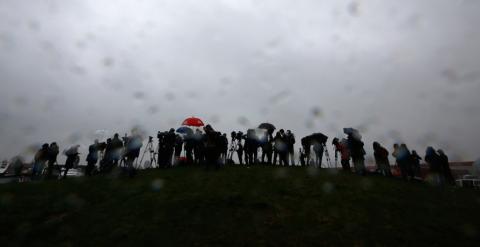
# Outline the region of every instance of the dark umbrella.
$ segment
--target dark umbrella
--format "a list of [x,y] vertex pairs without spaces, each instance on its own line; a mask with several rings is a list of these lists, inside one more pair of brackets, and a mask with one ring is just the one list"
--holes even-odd
[[183,126],[185,127],[181,127],[176,130],[177,133],[184,134],[186,135],[193,134],[193,130],[191,128],[187,127]]
[[343,131],[346,135],[351,135],[355,138],[359,140],[362,138],[362,137],[357,129],[351,128],[344,128]]
[[270,135],[274,132],[276,128],[273,124],[269,123],[263,123],[258,126],[259,129],[263,129],[267,130]]
[[309,136],[311,140],[318,142],[322,144],[325,144],[327,142],[328,138],[329,137],[321,133],[315,133]]
[[301,144],[304,146],[306,146],[310,145],[311,140],[310,136],[305,136],[307,137],[303,137],[301,140]]

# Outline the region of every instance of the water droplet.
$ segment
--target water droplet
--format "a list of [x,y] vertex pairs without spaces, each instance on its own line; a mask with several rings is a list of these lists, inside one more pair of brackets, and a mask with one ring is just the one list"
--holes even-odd
[[113,58],[109,57],[105,57],[102,62],[104,63],[102,64],[106,67],[111,67],[113,66],[115,62]]
[[164,180],[160,179],[156,179],[152,181],[151,185],[151,189],[156,192],[160,191],[164,186]]
[[329,194],[333,192],[334,190],[335,189],[333,184],[329,182],[325,182],[322,186],[322,191],[327,194]]
[[286,178],[288,174],[287,173],[287,169],[283,168],[279,168],[275,169],[273,174],[274,178],[279,179]]
[[168,92],[165,94],[165,98],[169,101],[171,101],[175,100],[175,94],[172,92]]
[[347,10],[350,15],[355,17],[359,15],[360,11],[360,3],[357,1],[352,1],[354,2],[350,2],[347,7]]
[[154,105],[150,106],[148,109],[148,113],[153,115],[154,114],[158,113],[159,109],[158,106]]
[[319,107],[313,107],[311,110],[311,112],[313,116],[313,117],[318,118],[323,118],[324,114],[322,109]]
[[144,92],[138,91],[136,92],[135,92],[133,96],[134,96],[135,99],[141,100],[145,99],[146,96]]
[[28,28],[32,31],[39,31],[41,28],[41,26],[39,22],[35,20],[29,20],[27,26],[28,24]]
[[312,166],[308,166],[310,167],[307,167],[306,172],[307,170],[307,175],[311,177],[315,177],[319,175],[320,170]]
[[81,208],[84,206],[85,202],[83,199],[76,194],[69,194],[65,199],[65,203],[69,206],[75,208]]

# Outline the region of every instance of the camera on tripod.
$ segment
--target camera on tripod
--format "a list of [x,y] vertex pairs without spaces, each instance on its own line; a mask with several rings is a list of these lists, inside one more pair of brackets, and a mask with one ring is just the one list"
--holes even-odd
[[238,141],[242,141],[241,140],[246,138],[246,135],[242,134],[244,133],[240,131],[236,134],[236,138]]
[[164,132],[158,131],[157,136],[158,139],[162,139],[166,136],[168,132]]

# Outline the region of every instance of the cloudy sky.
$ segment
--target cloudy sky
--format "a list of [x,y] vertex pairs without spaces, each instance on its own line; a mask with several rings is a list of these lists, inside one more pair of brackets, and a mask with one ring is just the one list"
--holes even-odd
[[331,137],[340,136],[343,127],[356,127],[362,130],[368,149],[375,139],[390,147],[395,142],[404,142],[423,153],[427,144],[443,149],[455,160],[473,160],[479,158],[480,93],[480,34],[478,30],[480,2],[475,0],[360,0],[356,1],[280,0],[108,0],[0,0],[0,160],[27,151],[29,146],[45,142],[58,141],[63,149],[74,143],[82,144],[84,148],[96,138],[103,138],[116,132],[124,133],[137,125],[150,133],[178,126],[184,118],[192,115],[200,117],[220,131],[244,130],[266,121],[275,123],[278,127],[293,130],[298,137],[314,132],[323,132]]

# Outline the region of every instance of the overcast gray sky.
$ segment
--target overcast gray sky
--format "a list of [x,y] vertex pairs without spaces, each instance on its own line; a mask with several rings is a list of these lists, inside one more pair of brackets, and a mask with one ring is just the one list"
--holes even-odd
[[265,120],[275,123],[278,127],[293,130],[298,137],[314,132],[323,132],[331,137],[340,136],[343,126],[361,128],[368,149],[376,139],[390,148],[393,142],[404,142],[422,154],[428,144],[443,149],[455,160],[473,160],[479,158],[480,98],[480,31],[480,0],[365,0],[361,1],[275,0],[161,0],[0,0],[0,159],[8,158],[25,151],[28,146],[45,142],[58,141],[62,149],[73,143],[82,143],[83,149],[96,138],[116,132],[124,133],[134,126],[140,126],[150,133],[178,126],[185,117],[196,115],[223,132],[254,127]]

